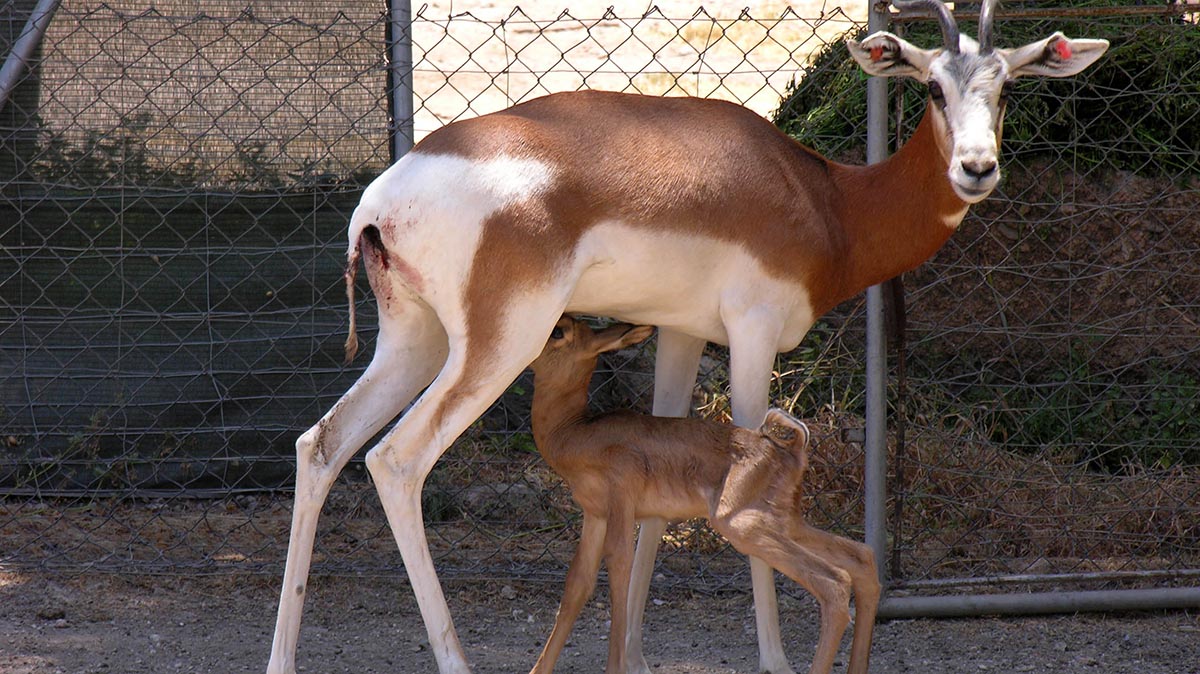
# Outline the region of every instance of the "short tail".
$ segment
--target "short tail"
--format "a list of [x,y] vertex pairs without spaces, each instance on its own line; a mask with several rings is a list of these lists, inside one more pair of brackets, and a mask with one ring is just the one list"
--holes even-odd
[[356,328],[355,291],[355,281],[361,253],[359,239],[357,235],[351,244],[344,276],[346,287],[346,293],[349,306],[349,333],[344,347],[345,351],[344,365],[349,365],[353,360],[359,347]]
[[767,413],[766,418],[761,428],[761,432],[779,447],[789,446],[796,447],[797,455],[802,457],[807,450],[810,442],[810,432],[807,425],[778,408],[771,408]]
[[807,425],[778,408],[770,408],[760,431],[781,451],[790,451],[795,462],[789,470],[782,471],[777,478],[777,484],[782,490],[778,500],[780,504],[789,504],[793,512],[803,513],[804,509],[802,501],[804,496],[803,479],[808,467],[811,435]]

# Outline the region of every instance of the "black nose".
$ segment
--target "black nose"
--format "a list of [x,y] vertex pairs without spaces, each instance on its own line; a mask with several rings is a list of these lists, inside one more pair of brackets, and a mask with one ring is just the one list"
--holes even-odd
[[963,161],[962,164],[963,171],[970,177],[975,180],[982,180],[992,175],[997,169],[997,165],[995,161],[979,162],[973,162]]

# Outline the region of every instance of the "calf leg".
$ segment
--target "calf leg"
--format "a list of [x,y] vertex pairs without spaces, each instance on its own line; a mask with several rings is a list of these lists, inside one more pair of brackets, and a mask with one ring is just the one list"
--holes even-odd
[[609,656],[605,674],[625,674],[627,669],[625,641],[629,611],[629,596],[630,578],[634,548],[634,504],[630,502],[613,503],[610,509],[608,529],[606,533],[606,551],[610,593],[611,623],[609,642]]
[[530,674],[551,674],[583,606],[593,593],[604,548],[607,525],[607,520],[585,516],[580,542],[568,571],[564,592],[551,634]]
[[853,634],[848,674],[867,674],[874,625],[881,592],[881,587],[873,552],[869,546],[812,527],[802,522],[796,527],[793,539],[798,545],[823,556],[832,565],[849,574],[854,594],[855,610]]
[[849,674],[866,674],[872,634],[880,591],[872,553],[868,547],[800,523],[793,526],[788,519],[767,514],[758,509],[748,507],[734,514],[723,513],[714,518],[714,524],[738,549],[759,556],[812,593],[819,603],[821,614],[820,636],[809,674],[826,674],[830,672],[843,635],[850,619],[849,602],[851,590],[855,592],[856,614]]

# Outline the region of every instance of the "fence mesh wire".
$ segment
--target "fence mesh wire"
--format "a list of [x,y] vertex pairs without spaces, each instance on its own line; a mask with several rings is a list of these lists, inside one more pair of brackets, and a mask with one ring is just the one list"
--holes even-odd
[[[342,368],[344,228],[362,187],[389,163],[385,6],[301,1],[282,6],[174,3],[62,3],[28,74],[0,114],[0,520],[0,563],[19,567],[190,572],[279,571],[286,549],[294,441],[346,390],[363,366]],[[911,275],[906,445],[892,455],[894,578],[913,589],[944,584],[1137,571],[1140,583],[1182,579],[1200,566],[1197,286],[1199,76],[1193,59],[1149,76],[1163,59],[1115,58],[1195,27],[1186,12],[1151,14],[1117,7],[1083,17],[1002,18],[1000,40],[1061,29],[1083,37],[1108,28],[1114,47],[1088,82],[1027,83],[1014,94],[1013,108],[1035,111],[1007,127],[1004,183],[930,263]],[[416,134],[550,92],[588,87],[741,101],[829,154],[855,161],[864,145],[860,78],[848,69],[838,37],[863,27],[863,10],[813,5],[719,17],[705,11],[576,17],[517,9],[502,19],[418,10],[412,26]],[[569,496],[536,455],[528,430],[529,380],[523,377],[446,455],[427,482],[424,502],[435,559],[445,575],[547,578],[561,575],[579,531]],[[861,424],[862,320],[857,299],[824,318],[797,351],[779,358],[772,396],[813,423],[817,438],[808,486],[812,521],[851,536],[862,536],[862,453],[842,436]],[[360,460],[338,483],[323,517],[314,567],[318,572],[392,573],[402,565]],[[659,569],[668,579],[704,588],[745,587],[744,564],[701,524],[673,527]],[[647,406],[653,345],[602,361],[595,404]],[[714,347],[705,356],[694,402],[706,415],[726,415],[725,355]],[[914,126],[924,95],[895,83],[897,135]],[[6,53],[34,3],[5,5],[0,34]],[[366,353],[370,352],[372,301],[364,285],[359,294]],[[896,27],[921,43],[919,23]]]
[[1007,178],[992,199],[974,210],[948,246],[914,276],[911,307],[912,439],[901,469],[905,472],[898,575],[917,586],[951,579],[1047,577],[1073,573],[1095,578],[1169,578],[1200,565],[1197,397],[1200,306],[1197,302],[1200,195],[1200,68],[1182,53],[1200,45],[1194,13],[1147,15],[1112,9],[1072,21],[1012,17],[1002,35],[1048,35],[1055,29],[1112,40],[1112,48],[1085,79],[1023,83],[1012,104],[1026,113],[1006,127]]

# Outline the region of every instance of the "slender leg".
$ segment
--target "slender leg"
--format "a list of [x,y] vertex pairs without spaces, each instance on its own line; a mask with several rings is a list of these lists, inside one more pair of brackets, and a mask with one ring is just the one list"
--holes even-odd
[[810,669],[810,674],[830,674],[841,640],[850,621],[849,609],[850,583],[844,572],[824,567],[819,559],[798,556],[793,558],[797,564],[788,570],[788,575],[814,595],[819,603],[821,622],[818,642]]
[[706,344],[705,340],[668,329],[659,329],[655,368],[655,385],[653,411],[654,416],[685,417],[689,414],[699,366],[699,362]]
[[367,454],[367,463],[409,576],[441,674],[470,674],[467,662],[457,635],[433,564],[423,525],[420,496],[426,477],[444,451],[501,394],[540,351],[561,311],[563,302],[541,298],[540,303],[509,304],[506,313],[520,324],[496,326],[494,333],[467,337],[465,328],[450,332],[450,353],[440,374],[382,442]]
[[294,674],[295,656],[308,574],[319,513],[335,479],[349,459],[381,428],[398,414],[429,382],[445,357],[446,338],[440,324],[430,310],[419,301],[395,304],[381,319],[381,329],[375,355],[363,375],[320,421],[297,440],[297,473],[292,525],[276,626],[267,673],[272,674]]
[[634,548],[634,504],[629,499],[613,502],[610,514],[610,523],[606,536],[607,565],[608,569],[611,611],[611,624],[609,642],[609,656],[605,674],[625,674],[627,666],[625,642],[621,637],[627,634],[630,578]]
[[626,639],[626,661],[628,674],[651,674],[643,652],[643,626],[645,605],[648,599],[649,587],[659,546],[668,524],[667,520],[660,518],[646,518],[638,521],[639,526],[630,582],[628,629]]
[[[747,428],[758,428],[764,420],[769,406],[769,386],[781,328],[775,311],[748,311],[736,316],[724,317],[730,337],[730,372],[732,400],[731,405],[734,424]],[[779,624],[777,596],[772,568],[759,558],[751,556],[750,560],[759,647],[760,671],[775,674],[793,674],[783,649]]]
[[854,594],[855,611],[853,632],[848,674],[866,674],[868,670],[870,651],[881,588],[872,549],[867,545],[822,531],[803,524],[799,529],[798,540],[810,549],[824,549],[832,552],[831,564],[849,573]]
[[[713,519],[714,525],[740,550],[753,553],[784,573],[814,595],[819,604],[821,614],[820,635],[809,674],[828,674],[831,670],[842,637],[849,622],[849,599],[856,575],[873,569],[871,558],[851,560],[843,552],[842,543],[853,543],[805,525],[790,526],[788,520],[762,510],[761,504],[750,503],[733,514],[723,513]],[[856,625],[856,640],[860,635],[867,640],[861,644],[855,643],[855,651],[861,657],[852,659],[849,671],[858,674],[865,674],[869,650],[870,628],[865,626],[873,623],[878,594],[864,586],[860,605],[864,610],[864,631],[860,634]]]
[[564,593],[552,632],[530,674],[551,674],[583,605],[593,594],[604,549],[607,523],[604,519],[589,517],[585,513],[581,540],[568,571]]
[[756,615],[756,627],[758,636],[760,660],[759,672],[775,674],[793,674],[783,649],[777,596],[773,569],[766,561],[751,555],[750,560],[752,584]]
[[[654,416],[686,417],[689,413],[700,359],[707,341],[667,329],[659,329],[656,357],[654,403],[653,410]],[[658,548],[667,527],[667,520],[660,518],[647,518],[639,521],[639,530],[630,583],[628,631],[626,639],[626,661],[628,674],[649,674],[649,667],[644,657],[642,644],[644,612]]]
[[[786,542],[794,547],[789,556],[793,565],[778,567],[815,595],[820,605],[822,618],[821,634],[811,670],[812,674],[822,674],[830,671],[849,618],[848,603],[851,588],[856,608],[848,674],[865,674],[868,670],[871,642],[880,593],[880,587],[872,550],[866,545],[820,530],[801,522],[793,524],[791,538]],[[772,528],[786,530],[786,526]]]

